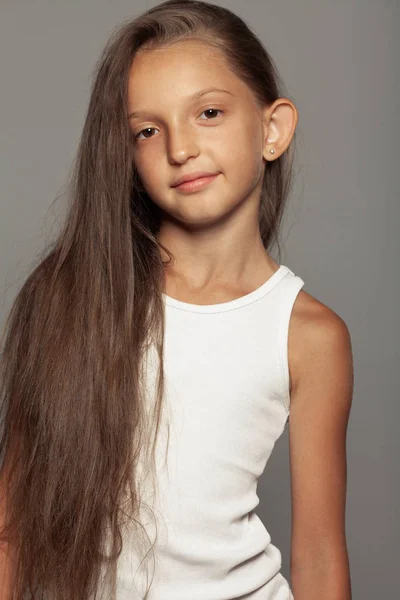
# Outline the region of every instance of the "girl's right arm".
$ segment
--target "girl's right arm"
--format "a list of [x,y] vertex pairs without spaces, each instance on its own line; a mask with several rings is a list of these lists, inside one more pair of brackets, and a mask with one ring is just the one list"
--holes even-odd
[[5,548],[3,543],[0,547],[0,596],[1,600],[12,600],[13,585],[15,577],[15,566],[16,556],[10,556],[10,552]]
[[[17,556],[16,547],[5,542],[0,542],[0,600],[12,600],[12,595],[16,573]],[[0,482],[0,531],[2,531],[5,523],[6,495],[6,487],[5,483],[6,475],[4,468]]]

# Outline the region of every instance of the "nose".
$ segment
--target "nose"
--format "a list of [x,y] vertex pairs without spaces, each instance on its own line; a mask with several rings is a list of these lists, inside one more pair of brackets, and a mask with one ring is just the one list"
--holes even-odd
[[169,161],[172,163],[183,163],[189,158],[198,156],[199,152],[200,152],[199,143],[192,128],[188,125],[180,125],[169,128],[167,143],[167,150]]

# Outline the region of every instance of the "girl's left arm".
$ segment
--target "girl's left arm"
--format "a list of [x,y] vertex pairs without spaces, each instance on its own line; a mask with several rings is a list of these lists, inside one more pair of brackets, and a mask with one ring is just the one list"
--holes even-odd
[[353,393],[353,361],[350,334],[344,321],[329,308],[308,296],[310,301],[305,301],[294,326],[292,341],[293,372],[290,407],[289,431],[292,513],[292,529],[290,562],[291,584],[295,600],[351,600],[351,582],[345,530],[345,512],[347,473],[346,456],[346,434]]

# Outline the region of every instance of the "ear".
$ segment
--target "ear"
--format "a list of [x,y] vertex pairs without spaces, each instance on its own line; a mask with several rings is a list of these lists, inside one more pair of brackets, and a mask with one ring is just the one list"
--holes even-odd
[[[286,98],[279,98],[266,108],[263,113],[263,123],[264,133],[263,156],[268,161],[272,161],[282,155],[289,145],[294,135],[298,119],[298,112],[294,104]],[[273,149],[274,153],[269,152]]]

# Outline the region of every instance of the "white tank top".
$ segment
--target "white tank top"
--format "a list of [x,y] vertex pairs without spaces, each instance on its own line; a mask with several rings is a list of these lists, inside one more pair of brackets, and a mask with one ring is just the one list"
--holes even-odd
[[[165,399],[170,426],[168,453],[161,444],[159,459],[157,503],[153,506],[157,516],[157,539],[154,548],[155,563],[150,565],[150,581],[153,576],[148,600],[294,600],[288,583],[281,573],[281,554],[255,510],[258,505],[257,484],[277,440],[283,433],[290,409],[288,354],[289,320],[295,300],[305,282],[282,264],[265,283],[252,292],[234,300],[212,305],[193,305],[163,294],[166,319],[164,361],[166,391]],[[132,546],[126,540],[118,569],[118,600],[139,600],[147,586],[143,586]]]

